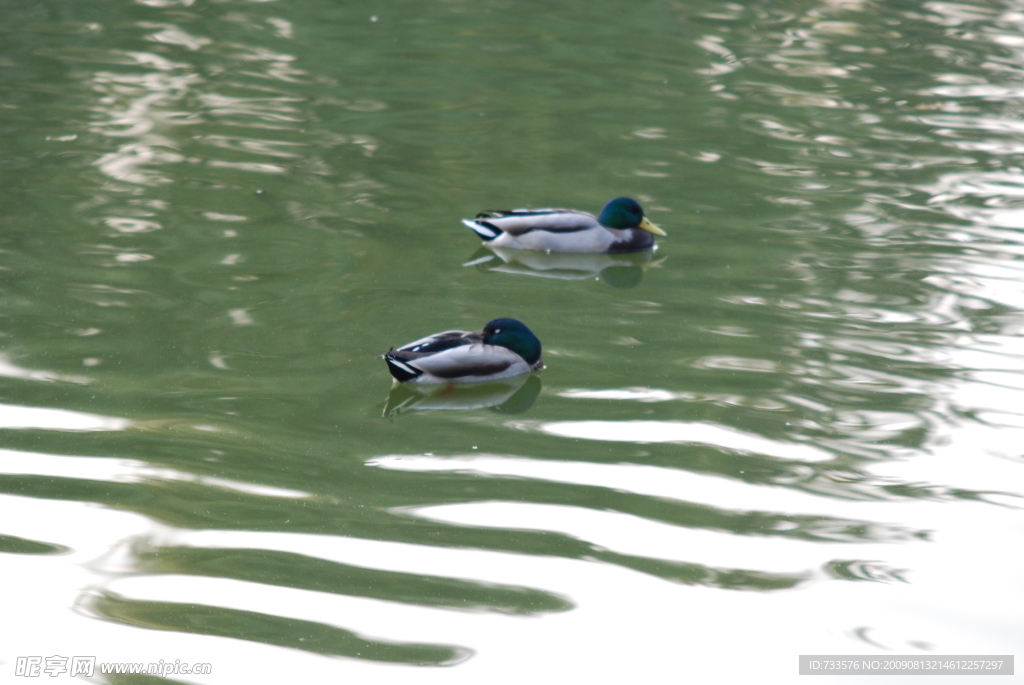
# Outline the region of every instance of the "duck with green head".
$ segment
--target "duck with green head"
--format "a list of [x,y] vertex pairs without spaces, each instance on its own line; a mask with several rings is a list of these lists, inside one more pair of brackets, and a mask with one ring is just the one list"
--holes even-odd
[[553,252],[607,253],[632,252],[650,249],[654,246],[654,235],[666,236],[664,232],[647,219],[639,203],[629,197],[619,197],[608,202],[598,217],[586,212],[569,209],[546,209],[488,210],[477,215],[474,220],[464,219],[463,223],[477,234],[490,246]]
[[393,378],[400,383],[427,384],[449,384],[494,381],[542,369],[544,365],[541,356],[541,343],[526,325],[516,319],[498,318],[487,323],[481,333],[453,330],[437,333],[389,351],[382,355]]

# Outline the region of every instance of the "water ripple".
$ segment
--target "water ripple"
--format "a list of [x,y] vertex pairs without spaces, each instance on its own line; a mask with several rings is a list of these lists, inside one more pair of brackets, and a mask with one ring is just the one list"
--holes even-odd
[[[561,437],[616,442],[633,442],[641,444],[668,442],[682,444],[693,443],[711,445],[725,449],[758,454],[799,461],[812,462],[829,461],[835,457],[831,453],[811,445],[781,442],[735,429],[712,424],[660,421],[564,421],[543,423],[536,426],[536,430]],[[525,427],[531,424],[515,424],[515,427]]]

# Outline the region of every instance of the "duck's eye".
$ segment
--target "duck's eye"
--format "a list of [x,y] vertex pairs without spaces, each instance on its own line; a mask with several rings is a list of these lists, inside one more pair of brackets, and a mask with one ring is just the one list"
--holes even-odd
[[501,332],[501,329],[495,329],[495,334],[497,334]]

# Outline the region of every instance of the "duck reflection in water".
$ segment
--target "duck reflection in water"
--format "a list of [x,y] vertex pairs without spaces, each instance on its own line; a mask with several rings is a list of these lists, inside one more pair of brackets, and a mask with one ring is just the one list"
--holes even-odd
[[565,280],[580,280],[599,277],[614,289],[631,289],[640,283],[647,268],[660,266],[666,258],[655,259],[653,250],[639,252],[615,254],[593,253],[549,253],[488,246],[480,248],[464,266],[474,266],[483,271],[491,271]]
[[542,387],[540,378],[535,375],[522,375],[500,381],[468,385],[424,386],[398,384],[393,387],[385,401],[383,416],[390,419],[412,411],[457,410],[471,410],[489,408],[504,414],[520,414],[531,408],[539,395]]

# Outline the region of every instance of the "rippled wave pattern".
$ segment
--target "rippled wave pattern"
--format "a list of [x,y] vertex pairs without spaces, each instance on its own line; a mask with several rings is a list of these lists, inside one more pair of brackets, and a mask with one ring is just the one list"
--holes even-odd
[[[1024,4],[925,2],[545,4],[542,12],[503,2],[384,5],[183,0],[58,3],[14,1],[0,31],[0,348],[0,552],[18,625],[0,669],[21,655],[96,654],[100,661],[209,661],[214,674],[182,682],[249,682],[420,679],[508,682],[573,677],[661,681],[667,672],[713,683],[741,644],[751,659],[735,666],[737,682],[790,682],[800,653],[1010,654],[1018,643],[1019,541],[1024,490],[1024,138]],[[480,248],[457,220],[490,206],[574,206],[593,211],[620,194],[636,196],[669,235],[653,255],[537,255]],[[524,319],[545,343],[546,372],[489,387],[394,390],[377,353],[435,330],[478,327],[498,315]]]

